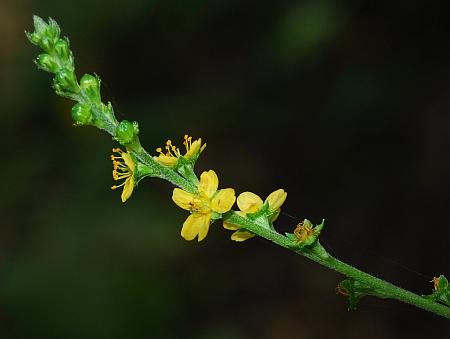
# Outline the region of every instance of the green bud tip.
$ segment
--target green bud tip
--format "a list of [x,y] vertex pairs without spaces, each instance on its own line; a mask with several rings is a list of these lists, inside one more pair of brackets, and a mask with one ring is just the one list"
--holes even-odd
[[56,73],[59,69],[58,65],[56,61],[53,57],[48,54],[42,53],[44,54],[40,54],[37,58],[37,62],[40,68],[44,70],[52,73]]
[[124,120],[120,122],[116,128],[116,137],[122,145],[123,144],[128,144],[132,142],[138,134],[138,129],[137,124],[136,122],[132,123],[127,120]]
[[71,114],[75,125],[79,126],[89,124],[92,122],[92,115],[89,107],[88,106],[84,106],[78,103],[79,104],[74,105],[71,111]]
[[81,78],[80,82],[80,86],[81,88],[90,99],[96,102],[100,102],[101,101],[100,90],[100,81],[98,77],[89,74],[86,74]]

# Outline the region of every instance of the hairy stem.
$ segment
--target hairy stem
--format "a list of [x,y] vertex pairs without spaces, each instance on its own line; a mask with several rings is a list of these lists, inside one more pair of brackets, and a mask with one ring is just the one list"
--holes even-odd
[[395,299],[450,319],[450,308],[403,289],[390,283],[364,272],[329,255],[327,252],[314,250],[314,246],[309,249],[297,249],[293,248],[291,240],[284,236],[272,230],[260,226],[252,221],[233,212],[226,216],[224,220],[232,224],[239,225],[247,230],[280,246],[291,250],[298,254],[308,258],[324,266],[363,283],[389,298]]

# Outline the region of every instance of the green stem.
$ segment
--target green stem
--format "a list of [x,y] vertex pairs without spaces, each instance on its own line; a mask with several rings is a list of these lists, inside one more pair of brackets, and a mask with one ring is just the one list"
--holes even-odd
[[140,147],[138,149],[133,151],[134,154],[139,161],[143,164],[147,166],[154,175],[158,177],[166,180],[177,186],[185,191],[192,193],[197,193],[197,186],[193,183],[185,179],[177,173],[170,168],[164,166],[155,160],[154,161],[153,157],[146,152],[144,148]]
[[225,216],[224,220],[232,224],[239,225],[247,230],[280,246],[291,250],[298,254],[308,258],[322,265],[365,284],[387,297],[398,300],[403,302],[431,312],[450,319],[450,308],[408,291],[362,271],[333,257],[324,251],[314,251],[314,246],[310,249],[294,249],[292,240],[272,230],[262,227],[251,220],[240,216],[233,212]]

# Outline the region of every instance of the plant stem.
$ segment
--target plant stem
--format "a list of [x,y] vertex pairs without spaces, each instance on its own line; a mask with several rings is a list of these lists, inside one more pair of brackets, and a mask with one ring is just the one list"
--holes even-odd
[[232,212],[225,216],[224,220],[232,224],[239,225],[247,230],[280,246],[291,250],[298,254],[308,258],[324,266],[363,283],[389,298],[395,299],[450,319],[450,308],[401,288],[383,280],[362,271],[333,257],[326,252],[314,251],[314,245],[310,248],[296,249],[293,246],[292,240],[272,230],[262,227],[251,220]]

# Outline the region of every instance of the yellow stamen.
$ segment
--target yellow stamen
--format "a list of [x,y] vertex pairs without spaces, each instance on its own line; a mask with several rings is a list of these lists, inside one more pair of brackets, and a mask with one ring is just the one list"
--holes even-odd
[[126,201],[130,196],[135,184],[134,177],[135,164],[134,161],[129,153],[123,151],[119,148],[113,148],[112,151],[119,154],[119,156],[111,155],[111,159],[113,163],[113,167],[112,174],[114,180],[120,180],[125,179],[124,182],[119,185],[113,185],[110,189],[114,190],[120,187],[125,186],[122,195],[122,202]]

